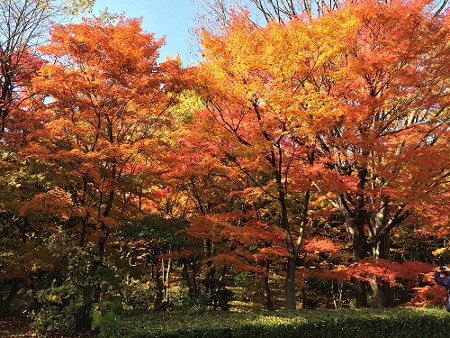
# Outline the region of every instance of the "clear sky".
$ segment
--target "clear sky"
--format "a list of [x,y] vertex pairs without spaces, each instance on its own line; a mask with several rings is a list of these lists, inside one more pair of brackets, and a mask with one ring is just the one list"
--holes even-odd
[[196,41],[190,32],[195,26],[197,16],[202,10],[201,0],[97,0],[94,9],[94,14],[98,15],[100,11],[107,7],[110,13],[125,13],[126,17],[132,18],[143,17],[143,22],[142,27],[146,32],[155,33],[156,38],[166,37],[166,45],[162,47],[160,52],[162,57],[179,53],[184,64],[187,65],[191,62],[195,63],[199,60],[198,51],[199,47],[196,45]]

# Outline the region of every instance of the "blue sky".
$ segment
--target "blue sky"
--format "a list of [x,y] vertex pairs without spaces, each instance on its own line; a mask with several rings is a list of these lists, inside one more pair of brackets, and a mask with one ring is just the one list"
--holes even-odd
[[197,62],[199,58],[198,53],[199,48],[196,43],[195,39],[190,32],[195,26],[197,16],[202,10],[202,5],[200,0],[97,0],[94,9],[94,14],[98,15],[100,11],[107,7],[109,12],[114,13],[120,13],[124,12],[126,17],[134,18],[143,17],[143,22],[142,26],[145,31],[153,33],[159,38],[166,35],[166,45],[161,48],[161,57],[174,54],[179,52],[182,60],[185,65]]

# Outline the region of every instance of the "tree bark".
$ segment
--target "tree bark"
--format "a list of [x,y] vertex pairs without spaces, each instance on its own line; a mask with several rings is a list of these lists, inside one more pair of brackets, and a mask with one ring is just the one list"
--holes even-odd
[[287,264],[286,272],[285,289],[285,295],[286,309],[289,310],[295,310],[296,308],[295,295],[295,275],[296,261],[295,257],[288,257]]
[[[354,252],[356,260],[359,261],[367,257],[368,253],[367,248],[367,242],[363,230],[363,225],[352,222],[347,222],[347,226],[348,232],[352,235],[353,247]],[[354,278],[355,288],[354,286],[355,293],[356,307],[368,307],[367,297],[366,282]]]
[[[374,294],[377,306],[378,308],[392,307],[394,304],[392,288],[389,283],[384,281],[380,282],[375,277],[370,283],[370,285]],[[374,258],[379,259],[389,259],[389,254],[390,242],[389,233],[382,238],[372,250],[372,254]]]
[[188,288],[188,291],[191,298],[193,294],[193,290],[189,275],[188,265],[188,261],[187,259],[181,258],[182,266],[182,276],[185,280]]
[[272,300],[272,295],[269,283],[269,279],[270,263],[266,263],[266,276],[264,276],[263,280],[263,284],[265,303],[266,308],[268,311],[272,311],[274,310],[274,306]]
[[354,279],[355,293],[356,307],[359,308],[366,307],[368,306],[367,297],[367,292],[366,285],[367,283],[358,279]]

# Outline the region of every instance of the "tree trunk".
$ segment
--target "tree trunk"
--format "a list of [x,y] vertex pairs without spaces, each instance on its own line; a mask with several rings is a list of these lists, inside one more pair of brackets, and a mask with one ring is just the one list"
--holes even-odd
[[387,300],[385,292],[385,290],[383,289],[383,285],[380,285],[376,277],[370,281],[370,285],[374,294],[375,300],[376,300],[376,304],[378,308],[383,308],[387,307]]
[[269,283],[269,279],[270,263],[266,263],[266,275],[263,279],[263,286],[265,302],[266,309],[269,311],[273,311],[274,310],[274,306],[272,300],[272,296],[270,287]]
[[295,257],[288,257],[286,273],[285,288],[285,295],[286,309],[289,310],[295,310],[296,308],[295,295],[295,275],[296,261]]
[[10,289],[6,298],[1,301],[0,317],[5,317],[9,315],[10,315],[10,309],[12,302],[18,293],[20,289],[21,280],[17,279],[13,281],[12,282]]
[[[375,279],[370,282],[370,285],[374,294],[377,306],[380,308],[391,307],[394,305],[392,288],[388,282],[380,282]],[[383,239],[372,249],[372,254],[375,259],[389,259],[389,254],[390,242],[389,233],[383,237]]]
[[[368,253],[367,248],[367,242],[363,230],[363,224],[358,224],[350,223],[352,224],[347,224],[347,228],[350,229],[350,233],[353,239],[353,247],[355,255],[356,260],[360,261],[367,257]],[[367,296],[367,282],[362,281],[358,279],[354,279],[355,287],[355,293],[356,307],[368,307]]]
[[[170,258],[168,259],[167,268],[164,277],[164,283],[165,301],[168,302],[169,300],[169,291],[170,287],[169,283],[169,279],[171,267],[171,264],[172,262]],[[170,251],[169,252],[170,254]]]
[[[161,267],[164,269],[164,262],[162,262],[162,264],[160,259],[159,261],[155,266],[155,273],[156,289],[155,308],[157,311],[161,310],[163,302],[164,296],[164,287],[161,276]],[[164,274],[163,270],[162,274]]]
[[182,278],[184,278],[186,282],[188,288],[189,296],[192,297],[193,295],[193,289],[191,283],[191,281],[189,275],[188,265],[188,260],[183,258],[181,258],[182,266]]
[[358,279],[354,279],[355,291],[356,308],[368,307],[367,296],[367,292],[366,285],[367,283]]
[[196,263],[196,258],[193,258],[192,261],[192,289],[194,294],[197,295],[198,292],[197,281],[196,277],[199,271],[199,264]]
[[307,294],[306,289],[303,283],[301,290],[302,300],[301,308],[306,308],[307,300]]

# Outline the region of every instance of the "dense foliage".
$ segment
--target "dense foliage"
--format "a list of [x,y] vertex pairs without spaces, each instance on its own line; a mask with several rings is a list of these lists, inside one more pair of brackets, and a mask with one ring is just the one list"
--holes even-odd
[[[160,61],[159,50],[165,41],[141,30],[141,20],[112,16],[84,20],[79,24],[53,25],[48,42],[36,51],[26,41],[16,45],[17,51],[2,52],[0,162],[0,316],[28,313],[37,329],[70,332],[93,329],[111,337],[128,328],[135,334],[172,334],[162,319],[149,329],[122,322],[121,315],[166,310],[266,309],[388,307],[404,304],[419,306],[442,304],[446,290],[434,284],[431,275],[434,267],[448,261],[450,184],[449,139],[450,20],[448,11],[436,11],[429,0],[390,1],[362,0],[323,10],[315,17],[306,13],[256,26],[248,12],[235,12],[220,30],[202,31],[203,60],[194,67],[184,68],[177,57]],[[229,324],[235,335],[288,336],[300,332],[316,337],[330,329],[338,336],[366,336],[382,321],[390,336],[425,333],[444,321],[440,314],[408,308],[369,318],[366,312],[339,312],[336,318],[325,312],[308,312],[296,319],[276,313],[273,326],[271,314],[254,323]],[[174,334],[191,335],[224,335],[193,324]],[[75,9],[92,5],[92,1],[81,1]]]

